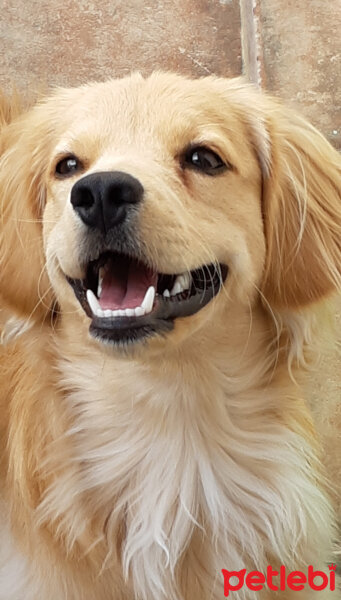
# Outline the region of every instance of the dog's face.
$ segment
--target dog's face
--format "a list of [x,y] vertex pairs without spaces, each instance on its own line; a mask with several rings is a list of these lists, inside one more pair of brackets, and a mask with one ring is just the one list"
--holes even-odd
[[78,92],[69,110],[74,116],[66,119],[67,124],[52,153],[47,178],[47,195],[44,216],[44,242],[49,276],[61,307],[71,291],[74,304],[79,302],[90,319],[90,331],[97,339],[119,344],[133,344],[181,327],[180,321],[192,319],[196,328],[204,319],[204,307],[215,300],[224,302],[250,299],[260,281],[264,263],[265,245],[261,208],[261,175],[255,152],[243,132],[243,123],[236,113],[229,118],[228,104],[220,106],[212,90],[203,83],[174,80],[145,80],[135,77],[121,82],[113,81]]
[[[211,78],[195,81],[165,74],[157,74],[146,80],[139,76],[59,92],[45,103],[35,109],[26,128],[31,124],[32,131],[26,152],[32,149],[29,190],[36,195],[25,204],[42,219],[44,256],[50,286],[62,312],[75,314],[98,342],[126,348],[153,339],[182,338],[196,328],[210,325],[210,321],[234,302],[251,306],[258,297],[259,289],[272,290],[277,304],[303,304],[329,291],[331,278],[317,272],[309,288],[298,282],[306,257],[311,254],[311,270],[320,259],[308,244],[314,229],[306,197],[301,207],[299,169],[303,170],[300,180],[307,178],[301,158],[284,173],[277,164],[290,162],[288,141],[283,159],[268,111],[279,112],[277,105],[265,101],[238,81],[227,82]],[[328,232],[322,241],[333,265],[337,251],[333,232]],[[284,288],[282,281],[288,277],[296,269],[292,284]],[[283,133],[275,132],[279,141]],[[333,212],[330,222],[336,223]]]

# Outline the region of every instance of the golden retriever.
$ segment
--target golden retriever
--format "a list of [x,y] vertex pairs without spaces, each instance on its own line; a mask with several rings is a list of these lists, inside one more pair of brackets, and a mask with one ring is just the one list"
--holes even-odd
[[320,445],[298,381],[317,333],[324,327],[322,303],[340,287],[340,156],[308,122],[241,81],[211,77],[195,80],[157,72],[145,79],[140,75],[69,89],[60,89],[20,115],[4,104],[1,139],[0,189],[1,193],[0,284],[2,331],[0,400],[1,486],[0,600],[216,600],[229,596],[238,600],[337,598],[332,550],[335,522],[327,477],[320,463]]

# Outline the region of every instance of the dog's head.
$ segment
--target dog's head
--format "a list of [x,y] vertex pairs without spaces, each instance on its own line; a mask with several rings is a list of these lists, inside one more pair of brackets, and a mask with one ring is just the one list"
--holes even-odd
[[237,80],[207,79],[191,80],[168,74],[155,74],[146,80],[138,75],[68,90],[61,90],[6,128],[3,134],[3,155],[0,177],[2,200],[0,293],[6,305],[22,315],[43,318],[56,300],[63,314],[72,314],[98,341],[124,347],[179,332],[208,325],[215,312],[208,307],[226,311],[231,303],[251,304],[261,297],[273,310],[295,310],[321,299],[338,286],[340,279],[340,157],[314,128],[276,102]]

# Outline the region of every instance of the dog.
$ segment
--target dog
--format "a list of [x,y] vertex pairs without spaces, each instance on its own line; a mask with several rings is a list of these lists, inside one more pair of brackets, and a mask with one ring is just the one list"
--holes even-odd
[[[330,481],[322,463],[322,449],[308,404],[302,394],[302,376],[328,314],[328,301],[340,288],[341,190],[341,157],[316,129],[277,100],[261,93],[240,79],[227,80],[213,76],[196,80],[169,73],[154,73],[147,78],[135,73],[127,78],[58,90],[21,112],[3,100],[0,167],[1,225],[0,237],[1,369],[0,401],[1,491],[0,600],[215,600],[229,596],[239,600],[336,598],[333,547],[336,533]],[[269,568],[277,575],[264,581]]]

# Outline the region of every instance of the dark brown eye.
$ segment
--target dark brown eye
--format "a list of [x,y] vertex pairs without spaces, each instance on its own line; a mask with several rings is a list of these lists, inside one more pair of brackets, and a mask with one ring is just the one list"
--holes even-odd
[[187,150],[185,154],[183,166],[191,168],[212,176],[219,174],[226,170],[229,166],[223,161],[217,153],[205,147],[196,146],[198,147],[192,147]]
[[63,177],[72,176],[76,172],[82,169],[82,164],[77,157],[73,156],[67,156],[58,162],[56,166],[55,171],[56,175]]

